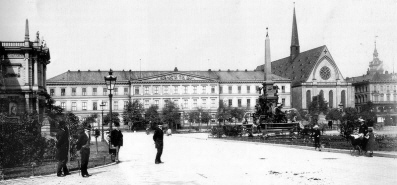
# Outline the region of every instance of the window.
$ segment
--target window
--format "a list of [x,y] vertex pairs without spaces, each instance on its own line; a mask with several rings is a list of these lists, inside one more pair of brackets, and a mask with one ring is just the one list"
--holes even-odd
[[114,110],[118,110],[118,101],[114,101],[114,107],[113,105],[114,109]]
[[228,101],[228,105],[231,106],[232,106],[232,99],[229,99]]
[[50,89],[50,95],[53,96],[54,96],[55,89],[54,91],[54,89]]
[[125,110],[128,106],[128,101],[124,101],[124,108]]
[[114,88],[114,95],[118,95],[118,88]]
[[285,98],[282,98],[282,105],[285,106]]
[[72,96],[75,96],[76,94],[76,88],[72,88]]
[[390,101],[390,95],[388,93],[387,97],[387,101]]
[[238,86],[238,93],[241,94],[241,86]]
[[[134,89],[134,93],[135,95],[139,95],[139,87],[135,87]],[[145,91],[146,89],[147,88],[149,87],[145,87]],[[127,91],[128,91],[128,90],[127,89]],[[147,94],[147,93],[146,92],[146,94]]]
[[145,94],[149,94],[149,87],[147,86],[144,87],[145,91]]
[[149,108],[149,100],[144,100],[144,108]]
[[202,99],[202,105],[203,107],[207,107],[207,99]]
[[193,86],[193,93],[196,94],[197,94],[197,86]]
[[82,102],[82,110],[87,110],[87,102]]
[[65,102],[61,102],[61,108],[65,110],[66,108],[66,103]]
[[86,94],[86,88],[82,88],[82,95],[85,96]]
[[202,94],[206,94],[206,86],[203,86],[202,89]]
[[97,95],[97,88],[93,88],[93,95]]
[[164,86],[164,94],[168,94],[168,86]]
[[247,93],[251,93],[250,90],[250,86],[247,86]]
[[160,87],[156,86],[154,88],[154,94],[158,94],[159,88]]
[[220,85],[219,90],[220,92],[218,93],[222,94],[223,92],[223,87],[221,86]]
[[97,102],[93,102],[93,110],[97,110]]
[[188,108],[188,99],[184,99],[184,108]]
[[193,99],[193,107],[196,108],[197,106],[197,99]]
[[215,93],[215,86],[211,86],[211,93]]
[[242,106],[241,102],[242,103],[241,99],[238,99],[238,107],[241,107]]
[[128,88],[124,88],[124,95],[128,95]]
[[76,102],[72,102],[72,111],[76,111],[77,109],[77,103]]
[[104,105],[103,108],[104,110],[107,109],[107,101],[103,101],[102,104]]
[[65,88],[61,88],[61,96],[65,96]]
[[174,94],[178,94],[178,86],[174,86]]
[[155,100],[155,105],[158,106],[159,106],[159,100]]
[[177,99],[173,100],[173,101],[177,108],[178,106],[179,108],[178,100]]
[[383,86],[380,86],[380,91],[383,91]]
[[215,99],[211,99],[211,107],[215,107]]
[[285,93],[285,86],[282,86],[281,90],[282,88],[282,93]]
[[248,100],[247,98],[247,107],[251,107],[250,103],[251,103],[249,98]]
[[103,88],[103,95],[107,95],[107,88]]
[[228,93],[231,94],[232,94],[232,86],[229,86],[228,89]]
[[256,86],[256,92],[259,93],[260,93],[260,91],[259,86]]

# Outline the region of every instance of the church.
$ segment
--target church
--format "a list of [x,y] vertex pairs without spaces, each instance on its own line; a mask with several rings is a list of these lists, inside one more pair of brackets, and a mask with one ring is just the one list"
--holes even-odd
[[[339,105],[343,105],[343,107],[354,107],[354,89],[351,83],[346,81],[337,66],[327,46],[322,46],[301,52],[300,49],[297,24],[295,11],[294,7],[293,15],[292,34],[290,50],[290,55],[284,58],[271,62],[271,73],[278,76],[292,80],[291,81],[291,107],[298,109],[307,109],[312,100],[313,97],[322,94],[326,102],[328,102],[329,108],[338,108]],[[265,69],[264,65],[260,65],[254,70],[259,71],[264,71]]]

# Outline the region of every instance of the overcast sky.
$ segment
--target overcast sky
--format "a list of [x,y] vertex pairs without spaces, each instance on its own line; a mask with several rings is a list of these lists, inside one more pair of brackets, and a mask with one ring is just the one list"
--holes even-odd
[[[34,41],[37,30],[44,37],[51,52],[51,62],[46,73],[49,78],[70,70],[131,70],[173,70],[176,66],[180,71],[193,70],[237,70],[251,70],[264,63],[264,42],[267,26],[271,42],[271,59],[275,60],[289,56],[289,49],[291,41],[292,19],[294,5],[292,0],[265,0],[160,0],[156,1],[148,0],[135,1],[131,0],[83,0],[36,0],[1,0],[0,5],[0,41],[24,41],[25,19],[29,19],[30,41]],[[326,45],[345,78],[360,75],[365,73],[372,58],[375,36],[380,59],[384,61],[384,69],[392,71],[397,59],[397,0],[339,1],[295,0],[300,46],[302,51]]]

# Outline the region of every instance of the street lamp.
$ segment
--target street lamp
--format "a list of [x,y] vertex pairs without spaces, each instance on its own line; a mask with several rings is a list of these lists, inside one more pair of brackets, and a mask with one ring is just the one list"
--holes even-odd
[[101,108],[102,114],[101,125],[102,129],[101,130],[102,134],[101,139],[102,143],[104,140],[104,136],[103,121],[103,114],[104,108],[106,105],[102,102],[100,106]]
[[[110,92],[109,93],[109,107],[110,117],[109,130],[109,134],[112,130],[112,98],[112,91],[114,88],[116,83],[117,77],[113,76],[112,73],[114,72],[110,68],[109,75],[104,77],[105,83],[106,81],[107,88]],[[110,150],[110,143],[109,145],[109,152]]]

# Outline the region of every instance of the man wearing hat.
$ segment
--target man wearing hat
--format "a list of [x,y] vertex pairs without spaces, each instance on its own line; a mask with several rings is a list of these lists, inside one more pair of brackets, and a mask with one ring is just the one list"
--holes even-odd
[[90,145],[91,137],[90,133],[91,127],[90,125],[84,127],[84,132],[81,132],[78,139],[77,143],[77,149],[80,150],[81,160],[81,173],[83,177],[88,177],[92,175],[88,174],[88,173],[87,169],[89,160],[90,150]]
[[316,125],[312,128],[314,129],[313,134],[314,139],[315,143],[314,142],[315,149],[315,151],[318,147],[320,152],[321,151],[320,138],[321,133],[320,132],[318,125]]
[[155,164],[159,164],[164,162],[161,161],[161,157],[163,150],[163,136],[164,134],[162,128],[162,123],[158,123],[156,128],[154,132],[153,139],[155,143],[155,146],[157,150],[157,152],[155,160]]
[[[368,126],[367,126],[362,118],[359,118],[358,121],[360,122],[359,133],[359,134],[363,134],[363,136],[366,136],[368,133]],[[361,146],[362,150],[366,151],[366,145],[368,141],[368,139],[364,137],[362,141]]]
[[[57,175],[58,177],[62,177],[66,175],[70,175],[69,171],[66,165],[67,161],[68,161],[69,143],[69,132],[66,126],[66,125],[65,121],[60,121],[59,124],[59,129],[56,136],[57,141],[56,146],[57,151],[56,152],[56,158],[58,161],[57,171]],[[63,173],[62,175],[62,171],[63,169]]]

